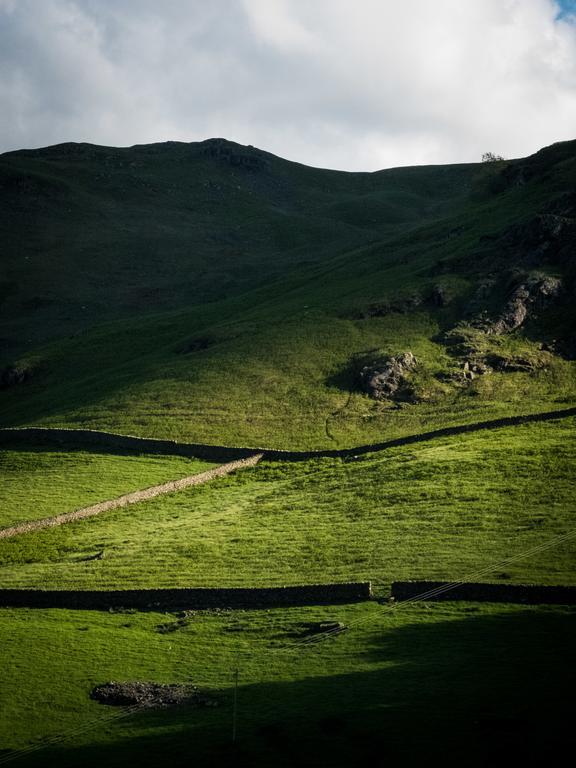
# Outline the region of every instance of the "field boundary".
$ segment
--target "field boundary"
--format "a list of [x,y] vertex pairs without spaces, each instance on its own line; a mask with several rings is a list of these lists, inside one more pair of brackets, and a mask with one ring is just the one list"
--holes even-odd
[[213,461],[230,461],[248,458],[256,453],[261,454],[264,459],[283,461],[297,461],[318,458],[352,458],[360,455],[427,441],[442,437],[479,431],[566,418],[576,415],[576,406],[567,409],[512,416],[453,426],[351,448],[296,451],[255,447],[236,447],[189,443],[180,443],[176,441],[132,436],[96,430],[41,427],[22,427],[0,428],[0,446],[29,445],[43,445],[54,446],[70,450],[93,446],[111,449],[138,451],[142,453],[159,453],[201,458]]
[[514,603],[534,605],[540,604],[561,605],[576,605],[576,586],[556,586],[466,582],[454,585],[448,582],[426,581],[398,581],[391,584],[391,597],[399,603],[408,600],[414,602],[420,599],[424,601],[452,601]]
[[312,605],[344,604],[370,600],[372,595],[371,582],[348,582],[342,583],[256,588],[194,588],[115,590],[46,590],[24,589],[0,589],[0,607],[56,608],[90,610],[135,609],[152,611],[159,610],[190,610],[234,608],[267,608]]
[[119,497],[101,502],[69,512],[37,520],[29,521],[5,528],[0,529],[0,539],[3,539],[49,527],[57,526],[94,516],[104,512],[151,499],[161,495],[176,492],[191,487],[206,483],[216,478],[228,475],[234,471],[255,466],[262,458],[262,454],[254,454],[244,458],[238,459],[206,471],[165,483],[125,494]]

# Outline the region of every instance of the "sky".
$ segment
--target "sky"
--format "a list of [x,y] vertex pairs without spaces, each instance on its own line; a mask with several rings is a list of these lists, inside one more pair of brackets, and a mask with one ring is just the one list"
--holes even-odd
[[487,150],[508,157],[522,157],[556,141],[576,138],[576,0],[0,0],[0,151],[74,141],[121,146],[170,140],[195,141],[220,136],[310,165],[348,170],[367,170],[406,165],[478,161]]

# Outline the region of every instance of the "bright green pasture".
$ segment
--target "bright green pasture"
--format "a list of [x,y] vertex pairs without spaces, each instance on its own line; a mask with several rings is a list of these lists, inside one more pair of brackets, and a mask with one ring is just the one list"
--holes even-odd
[[[84,521],[0,541],[0,579],[5,586],[81,587],[242,586],[293,584],[366,579],[385,591],[392,580],[405,578],[456,579],[544,543],[575,528],[574,482],[576,467],[574,418],[468,434],[392,449],[350,461],[324,459],[299,463],[268,463],[207,484]],[[489,580],[559,584],[576,583],[576,539],[511,563],[498,565],[484,577]],[[86,561],[87,555],[104,549],[102,560]]]
[[153,456],[76,451],[72,452],[37,449],[0,450],[0,527],[5,527],[21,521],[33,520],[66,512],[133,491],[200,472],[212,465],[201,460],[170,456]]
[[[386,761],[402,759],[409,765],[447,755],[464,759],[466,765],[488,765],[495,752],[518,759],[546,751],[548,758],[568,739],[566,728],[574,684],[576,615],[572,609],[481,604],[425,604],[395,607],[367,603],[347,606],[195,614],[186,627],[165,635],[155,630],[175,617],[152,613],[114,614],[78,611],[9,609],[0,610],[0,640],[3,650],[0,691],[2,714],[0,737],[7,756],[15,749],[34,747],[16,763],[29,766],[157,765],[344,766],[367,764],[371,751],[386,755]],[[145,680],[161,682],[191,682],[216,693],[221,704],[215,709],[197,710],[186,708],[118,716],[118,711],[89,700],[92,687],[110,680]],[[300,645],[304,621],[339,620],[350,627],[346,633],[310,646]],[[231,746],[234,670],[239,671],[236,747]]]

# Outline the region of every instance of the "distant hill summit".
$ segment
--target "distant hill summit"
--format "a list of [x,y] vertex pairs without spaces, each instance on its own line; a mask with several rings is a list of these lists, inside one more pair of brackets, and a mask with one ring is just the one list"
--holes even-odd
[[406,433],[423,425],[443,425],[474,418],[564,407],[575,402],[575,340],[576,141],[554,144],[525,159],[486,163],[413,167],[358,173],[311,168],[220,137],[192,143],[174,142],[119,148],[70,143],[0,155],[0,231],[2,238],[0,373],[0,412],[4,424],[47,423],[86,426],[216,443],[308,448],[343,446]]

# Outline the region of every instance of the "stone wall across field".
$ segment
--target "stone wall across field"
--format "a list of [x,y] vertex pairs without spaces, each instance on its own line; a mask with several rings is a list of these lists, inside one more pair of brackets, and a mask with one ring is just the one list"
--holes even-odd
[[372,597],[370,581],[346,583],[260,588],[225,588],[110,590],[64,590],[0,589],[0,607],[55,608],[90,610],[105,610],[127,608],[158,611],[227,608],[267,608],[296,606],[344,604],[368,600]]
[[216,462],[225,462],[248,457],[255,453],[255,449],[245,448],[235,448],[188,443],[181,443],[169,440],[123,435],[98,430],[37,427],[0,429],[0,447],[24,446],[28,445],[43,446],[63,450],[99,448],[148,454],[161,454],[194,457]]
[[576,586],[558,586],[479,583],[467,582],[452,586],[446,582],[424,581],[399,581],[392,583],[391,596],[394,600],[400,602],[408,600],[427,600],[497,602],[527,604],[546,604],[569,605],[576,604]]
[[158,496],[172,493],[209,482],[217,478],[225,476],[239,470],[255,466],[262,459],[262,454],[254,454],[247,457],[218,466],[207,471],[129,493],[116,498],[101,502],[69,512],[45,518],[25,522],[6,528],[0,529],[0,539],[9,538],[48,527],[52,527],[80,520],[100,514],[104,512],[149,500]]
[[35,445],[44,445],[68,450],[90,447],[146,453],[171,454],[201,458],[212,461],[228,461],[248,457],[256,452],[262,453],[265,459],[279,461],[295,461],[319,458],[349,458],[386,449],[428,441],[433,439],[485,430],[558,419],[576,416],[576,407],[566,409],[507,417],[468,424],[447,427],[431,431],[351,448],[299,451],[282,450],[257,447],[235,447],[188,443],[180,443],[175,441],[122,435],[97,430],[29,427],[0,429],[0,447]]

